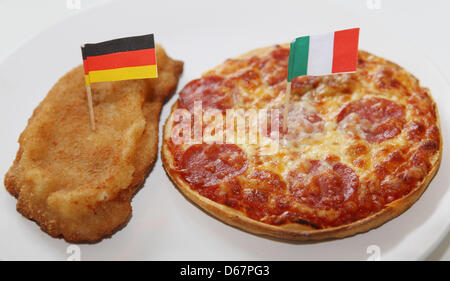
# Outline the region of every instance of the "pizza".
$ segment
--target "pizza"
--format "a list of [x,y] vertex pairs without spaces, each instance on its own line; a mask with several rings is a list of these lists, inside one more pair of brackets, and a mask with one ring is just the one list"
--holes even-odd
[[302,76],[292,80],[290,100],[286,102],[286,91],[289,51],[289,44],[284,44],[258,49],[226,61],[189,83],[181,90],[164,127],[162,154],[163,164],[172,181],[186,197],[219,220],[252,233],[290,240],[316,240],[345,237],[372,229],[399,215],[406,210],[421,196],[438,169],[442,152],[442,142],[437,107],[428,89],[420,86],[418,79],[396,64],[364,51],[359,51],[357,72],[323,76]]

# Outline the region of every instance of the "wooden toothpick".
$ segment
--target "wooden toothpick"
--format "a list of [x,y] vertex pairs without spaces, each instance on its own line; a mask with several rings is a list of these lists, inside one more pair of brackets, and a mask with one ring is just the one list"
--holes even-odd
[[86,86],[86,92],[88,104],[89,113],[90,117],[90,122],[92,132],[93,131],[95,131],[95,122],[93,106],[92,99],[92,94],[90,85],[88,86]]
[[288,110],[290,97],[291,91],[291,82],[287,82],[286,90],[284,107],[283,120],[283,132],[287,133],[286,132],[288,119]]

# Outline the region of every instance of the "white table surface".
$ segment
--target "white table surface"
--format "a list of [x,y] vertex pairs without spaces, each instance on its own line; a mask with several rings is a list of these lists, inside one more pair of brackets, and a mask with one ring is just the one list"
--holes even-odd
[[[369,20],[380,21],[388,20],[396,24],[391,27],[410,39],[412,44],[426,51],[431,60],[442,73],[449,82],[450,80],[450,37],[445,33],[450,27],[450,19],[448,15],[450,8],[450,1],[446,0],[427,1],[397,0],[360,0],[346,1],[342,0],[342,4],[353,9],[357,12],[366,13]],[[65,18],[75,15],[84,10],[104,3],[111,0],[41,0],[37,1],[25,0],[0,0],[0,61],[11,53],[19,46],[35,36],[41,31]],[[427,259],[431,260],[450,260],[450,233]]]

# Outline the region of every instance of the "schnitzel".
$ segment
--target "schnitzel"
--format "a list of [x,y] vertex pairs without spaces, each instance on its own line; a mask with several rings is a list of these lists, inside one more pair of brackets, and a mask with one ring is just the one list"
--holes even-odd
[[35,110],[19,140],[20,147],[14,163],[5,176],[5,185],[7,190],[18,199],[17,210],[26,217],[37,222],[44,231],[55,237],[64,237],[67,241],[78,242],[95,242],[112,233],[127,222],[131,215],[131,198],[144,181],[156,158],[158,138],[158,125],[161,108],[166,99],[174,92],[183,69],[183,63],[167,56],[163,48],[157,45],[156,50],[159,77],[155,79],[147,79],[97,83],[91,85],[95,115],[96,131],[91,131],[90,126],[83,67],[79,66],[68,73],[57,82]]

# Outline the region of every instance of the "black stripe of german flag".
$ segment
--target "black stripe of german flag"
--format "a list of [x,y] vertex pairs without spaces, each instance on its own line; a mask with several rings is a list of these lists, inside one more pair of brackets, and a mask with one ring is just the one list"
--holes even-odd
[[146,35],[116,39],[94,44],[86,44],[81,48],[82,52],[86,81],[87,86],[93,82],[97,82],[123,80],[134,79],[153,78],[157,77],[156,57],[153,33]]

